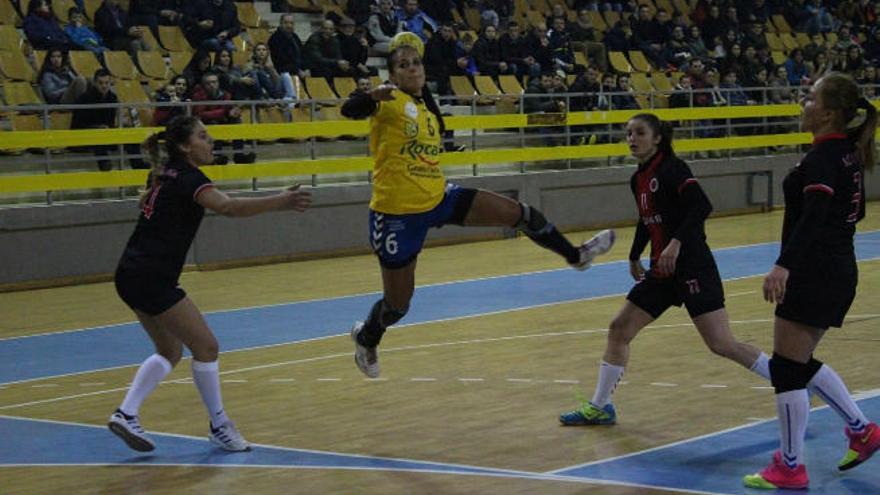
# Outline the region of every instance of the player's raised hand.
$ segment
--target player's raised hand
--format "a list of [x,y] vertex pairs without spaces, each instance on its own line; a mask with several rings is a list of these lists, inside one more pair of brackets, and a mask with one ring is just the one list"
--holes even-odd
[[373,89],[369,93],[370,97],[375,101],[389,101],[393,99],[392,92],[398,88],[392,84],[382,84]]

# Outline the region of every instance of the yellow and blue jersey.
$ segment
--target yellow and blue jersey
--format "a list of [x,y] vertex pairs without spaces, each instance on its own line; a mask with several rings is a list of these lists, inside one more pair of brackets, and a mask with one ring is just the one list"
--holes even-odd
[[441,138],[437,116],[426,107],[424,101],[399,90],[392,92],[393,100],[380,102],[370,121],[370,150],[374,159],[372,199],[369,206],[374,211],[397,215],[427,212],[438,205],[444,196],[445,179],[439,165]]

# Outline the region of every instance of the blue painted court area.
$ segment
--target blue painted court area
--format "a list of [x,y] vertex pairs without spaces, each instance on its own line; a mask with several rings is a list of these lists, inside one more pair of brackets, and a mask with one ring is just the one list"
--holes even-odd
[[[608,483],[722,494],[763,493],[741,487],[741,477],[764,467],[778,445],[776,420],[742,427],[623,457],[544,473],[535,473],[450,464],[284,448],[258,445],[250,452],[226,453],[213,446],[206,440],[189,437],[152,433],[157,449],[147,454],[133,452],[103,427],[0,416],[0,437],[9,448],[0,449],[0,466],[100,465],[254,467],[403,471],[558,480],[564,479],[586,483]],[[845,473],[838,473],[835,465],[845,449],[842,421],[827,407],[811,413],[806,445],[807,461],[812,493],[857,494],[862,495],[880,493],[880,457]],[[880,396],[859,401],[868,417],[880,417]]]
[[[416,324],[443,319],[464,317],[626,293],[632,284],[625,261],[597,265],[585,272],[563,269],[418,287],[411,309],[404,324]],[[130,323],[99,328],[0,340],[0,384],[138,364],[151,353],[152,346],[138,323]],[[205,315],[225,351],[296,342],[303,340],[345,334],[355,320],[363,319],[376,298],[376,293],[213,313]],[[778,254],[778,243],[715,250],[715,255],[723,279],[761,275],[767,272]],[[880,230],[857,235],[856,239],[857,255],[860,260],[880,258]]]
[[[623,457],[555,471],[549,474],[581,477],[599,480],[625,481],[637,484],[675,489],[683,489],[725,494],[766,493],[760,490],[752,490],[742,487],[741,479],[743,475],[759,471],[768,464],[774,451],[778,448],[778,423],[773,420],[691,440],[681,443]],[[836,466],[846,449],[843,421],[828,407],[811,412],[805,452],[810,484],[810,492],[826,494],[853,494],[863,495],[880,493],[880,454],[866,463],[844,473],[839,472]],[[868,418],[880,418],[880,395],[858,401]],[[804,491],[790,491],[797,494]]]
[[228,453],[214,446],[206,439],[151,433],[157,449],[149,453],[141,453],[130,450],[104,427],[34,420],[4,416],[0,416],[0,438],[4,438],[4,445],[16,447],[0,449],[0,465],[167,465],[331,468],[450,472],[462,474],[496,474],[511,475],[512,471],[457,465],[343,454],[266,446],[254,446],[250,452]]

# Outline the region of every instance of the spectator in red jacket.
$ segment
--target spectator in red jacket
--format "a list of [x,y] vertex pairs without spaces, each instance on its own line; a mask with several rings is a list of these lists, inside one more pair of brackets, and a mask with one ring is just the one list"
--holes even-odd
[[[206,125],[217,124],[238,124],[242,122],[241,115],[241,107],[217,103],[208,103],[201,105],[197,105],[193,107],[192,113]],[[192,101],[218,102],[231,100],[231,94],[221,89],[218,75],[214,72],[208,71],[202,76],[201,83],[193,90]],[[244,143],[240,140],[233,140],[232,147],[235,152],[233,156],[234,163],[254,163],[256,154],[252,152],[243,153]],[[224,155],[215,153],[215,164],[224,164],[228,162],[228,158]],[[215,150],[220,150],[225,143],[220,141],[215,141]]]

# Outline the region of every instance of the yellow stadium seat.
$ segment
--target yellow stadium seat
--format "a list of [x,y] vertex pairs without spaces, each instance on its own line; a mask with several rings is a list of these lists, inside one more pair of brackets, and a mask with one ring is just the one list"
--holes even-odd
[[261,26],[261,19],[259,14],[256,10],[254,4],[249,2],[236,2],[235,5],[237,9],[238,19],[242,26],[256,28]]
[[764,30],[766,33],[770,33],[777,34],[777,28],[769,19],[765,21],[764,26]]
[[0,25],[0,50],[11,51],[19,51],[23,40],[16,29],[14,25]]
[[785,47],[778,35],[768,32],[765,34],[765,38],[771,51],[785,51]]
[[623,52],[612,51],[608,53],[609,60],[613,69],[618,72],[625,73],[629,74],[633,72],[633,68],[630,64]]
[[72,118],[72,112],[50,112],[49,116],[50,118],[50,129],[57,130],[63,130],[70,129],[70,126]]
[[150,102],[150,98],[143,89],[141,85],[138,81],[126,80],[120,80],[115,81],[115,91],[121,102],[130,103],[146,103]]
[[620,21],[621,17],[620,13],[616,11],[611,10],[607,10],[603,12],[603,13],[607,26],[613,27]]
[[336,93],[342,98],[346,98],[357,89],[357,84],[353,78],[347,77],[337,77],[333,79],[333,84]]
[[74,0],[51,0],[51,10],[63,27],[65,25],[69,23],[69,18],[68,13],[70,8],[77,6]]
[[675,88],[672,83],[664,72],[656,71],[651,73],[651,82],[653,87],[660,91],[671,91]]
[[495,83],[490,76],[475,76],[474,78],[475,88],[482,96],[501,97],[505,95],[504,94]]
[[167,52],[155,37],[151,31],[148,26],[137,26],[140,30],[142,34],[144,40],[149,46],[149,51],[158,51],[163,53]]
[[467,24],[471,29],[476,30],[480,30],[481,26],[481,18],[479,10],[475,8],[464,8],[464,18]]
[[654,88],[651,83],[646,74],[642,72],[635,72],[630,75],[630,82],[632,87],[636,92],[641,93],[649,93],[653,92]]
[[84,0],[85,13],[86,17],[93,20],[95,12],[99,9],[103,1],[104,0]]
[[529,24],[533,27],[541,25],[546,25],[546,20],[544,16],[539,12],[535,10],[527,10],[526,13],[526,19]]
[[504,94],[514,96],[518,96],[522,95],[524,91],[520,83],[515,76],[511,75],[500,75],[499,78],[499,83],[500,87]]
[[34,82],[36,74],[23,55],[17,51],[0,51],[0,79],[6,79],[19,81]]
[[258,43],[267,43],[270,36],[269,30],[265,28],[259,28],[249,27],[245,29],[249,39],[249,45],[252,46]]
[[105,64],[108,70],[116,77],[122,79],[139,79],[139,72],[133,63],[128,53],[124,51],[104,51],[105,60]]
[[192,58],[192,54],[187,52],[170,52],[169,57],[171,70],[176,74],[182,74],[185,68]]
[[670,1],[671,0],[655,0],[655,3],[658,8],[663,8],[671,17],[676,10],[676,9]]
[[801,48],[804,48],[811,43],[810,37],[806,33],[800,32],[795,32],[794,35],[796,40]]
[[[451,76],[450,81],[451,89],[455,95],[462,98],[460,101],[461,104],[470,104],[474,96],[478,95],[476,90],[466,76]],[[492,103],[492,100],[488,98],[477,98],[476,103],[482,105]]]
[[652,71],[652,66],[643,53],[639,50],[632,50],[628,52],[630,63],[636,71],[647,73]]
[[787,58],[784,52],[780,51],[775,51],[775,50],[771,52],[771,59],[775,65],[781,65],[786,62]]
[[825,34],[825,35],[827,42],[827,46],[832,47],[837,44],[839,40],[836,32],[829,32]]
[[783,15],[776,14],[771,16],[771,20],[775,26],[778,33],[790,33],[793,31]]
[[602,16],[600,12],[590,10],[589,13],[593,27],[596,30],[603,33],[609,29],[609,25],[605,21]]
[[28,105],[41,104],[43,103],[29,82],[17,81],[9,81],[4,84],[4,98],[7,104],[11,106]]
[[689,17],[692,11],[691,7],[687,0],[673,0],[673,4],[676,10],[684,14]]
[[91,79],[96,71],[102,68],[102,66],[95,56],[95,54],[89,51],[70,51],[69,54],[72,68],[80,75],[87,79]]
[[168,78],[168,69],[164,60],[160,53],[155,51],[141,51],[137,53],[138,64],[144,75],[155,80],[164,80]]
[[159,26],[159,35],[161,43],[166,49],[172,52],[193,52],[192,48],[184,36],[180,28],[176,26]]
[[27,113],[22,114],[16,113],[10,115],[11,130],[15,131],[37,131],[44,130],[44,124],[40,115]]
[[[319,100],[334,100],[338,98],[324,77],[305,77],[305,88],[311,98]],[[322,102],[322,104],[329,105],[333,105],[336,103],[330,102]]]
[[791,33],[780,33],[779,37],[783,44],[786,49],[786,52],[790,52],[792,50],[800,47],[799,42],[793,37]]
[[13,5],[7,0],[0,0],[0,25],[9,25],[16,26],[21,25],[21,20]]
[[384,81],[378,76],[371,76],[370,78],[372,85],[372,87],[376,87],[384,83]]
[[238,50],[232,53],[232,58],[233,64],[243,68],[245,64],[249,62],[251,58],[252,54],[250,51],[242,51]]
[[574,54],[575,64],[581,65],[587,67],[590,65],[585,53],[582,51],[575,51]]
[[287,0],[288,4],[294,12],[320,13],[323,10],[312,1],[314,0]]

